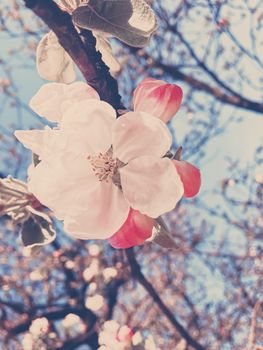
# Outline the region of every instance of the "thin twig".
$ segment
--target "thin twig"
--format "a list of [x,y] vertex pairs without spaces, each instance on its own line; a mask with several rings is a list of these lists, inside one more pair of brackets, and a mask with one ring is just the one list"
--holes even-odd
[[200,344],[194,339],[192,337],[189,333],[177,320],[174,315],[171,311],[164,303],[152,285],[145,277],[141,271],[141,268],[135,257],[134,251],[131,247],[130,249],[126,249],[126,255],[131,268],[131,272],[134,278],[142,285],[152,298],[155,303],[156,303],[163,313],[171,323],[179,334],[185,339],[190,346],[197,350],[205,350],[205,347]]

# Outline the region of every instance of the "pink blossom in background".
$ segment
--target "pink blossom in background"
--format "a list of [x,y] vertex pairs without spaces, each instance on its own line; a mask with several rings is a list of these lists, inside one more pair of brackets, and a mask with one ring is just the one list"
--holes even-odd
[[144,111],[149,113],[159,118],[166,123],[176,114],[181,104],[183,95],[182,89],[178,86],[174,84],[169,84],[162,80],[158,80],[151,78],[145,78],[137,87],[134,91],[133,102],[135,112],[136,111]]
[[113,320],[109,320],[104,323],[103,326],[102,330],[99,334],[99,344],[100,346],[98,350],[129,350],[133,348],[132,344],[132,340],[134,333],[132,329],[126,325],[122,326],[117,322]]

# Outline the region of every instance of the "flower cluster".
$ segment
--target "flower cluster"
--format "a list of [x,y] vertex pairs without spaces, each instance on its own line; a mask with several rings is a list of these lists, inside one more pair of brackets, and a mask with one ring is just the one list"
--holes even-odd
[[52,210],[57,218],[63,220],[65,231],[77,239],[108,239],[115,248],[125,248],[140,244],[151,236],[155,218],[174,209],[182,196],[193,197],[200,189],[200,171],[192,165],[179,159],[173,159],[169,151],[172,144],[172,136],[166,124],[177,111],[182,99],[182,90],[177,86],[149,78],[143,80],[135,90],[133,99],[134,111],[126,113],[117,118],[115,110],[108,104],[100,99],[96,91],[84,82],[77,82],[67,85],[59,83],[45,84],[31,100],[30,105],[35,112],[52,122],[59,123],[54,129],[47,127],[43,130],[16,131],[15,135],[23,144],[39,157],[40,163],[30,168],[28,188],[41,203]]

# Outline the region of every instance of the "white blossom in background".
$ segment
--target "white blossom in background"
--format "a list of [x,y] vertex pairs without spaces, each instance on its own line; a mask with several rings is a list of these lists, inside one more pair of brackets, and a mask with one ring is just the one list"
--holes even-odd
[[22,346],[24,350],[33,350],[33,346],[34,342],[33,336],[29,333],[26,333],[23,337],[21,342],[22,344]]
[[155,343],[152,335],[149,335],[145,341],[145,350],[162,350],[158,347],[157,347]]
[[66,260],[65,267],[68,269],[72,269],[70,270],[74,269],[75,265],[75,262],[72,260],[68,260],[67,262]]
[[117,322],[113,320],[109,320],[104,323],[103,326],[102,330],[99,334],[99,342],[100,346],[99,350],[132,350],[132,342],[133,332],[130,327],[126,326],[127,325],[122,326]]
[[79,316],[75,314],[71,313],[69,313],[62,321],[62,325],[66,328],[68,328],[73,326],[79,323],[80,323],[81,320]]
[[98,261],[94,260],[93,260],[90,265],[90,266],[86,268],[83,272],[83,277],[86,282],[88,282],[92,280],[95,276],[99,274],[99,265]]
[[140,332],[139,331],[135,332],[135,333],[132,338],[132,345],[136,346],[143,342],[143,338]]
[[85,332],[86,332],[87,328],[85,323],[83,321],[78,315],[71,313],[69,313],[62,321],[61,323],[64,328],[72,335],[70,336],[76,336]]
[[31,280],[32,281],[39,281],[43,280],[44,276],[42,274],[40,270],[35,270],[30,273],[29,277]]
[[101,251],[101,249],[99,245],[95,244],[90,244],[88,247],[88,251],[90,256],[94,257],[98,257],[100,255]]
[[116,268],[114,267],[108,267],[104,269],[102,273],[104,278],[106,282],[110,281],[110,280],[115,278],[118,274],[118,272]]
[[29,329],[29,331],[33,336],[37,337],[39,336],[47,333],[49,328],[49,323],[47,319],[48,318],[43,317],[42,318],[38,318],[32,321],[31,325]]
[[93,293],[97,290],[98,286],[97,283],[93,282],[91,283],[89,283],[88,292],[89,295],[95,294]]
[[93,311],[97,311],[101,309],[106,303],[104,297],[98,294],[97,294],[93,296],[88,296],[85,302],[85,307]]

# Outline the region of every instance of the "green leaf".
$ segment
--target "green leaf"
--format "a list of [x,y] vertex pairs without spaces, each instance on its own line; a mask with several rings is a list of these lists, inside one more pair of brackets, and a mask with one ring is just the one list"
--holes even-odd
[[30,212],[32,213],[30,217],[23,223],[21,231],[21,238],[23,243],[25,247],[33,248],[49,244],[54,240],[56,236],[56,232],[53,227],[52,222],[49,216],[32,208],[29,208]]
[[179,248],[169,232],[169,231],[166,225],[161,217],[159,217],[159,218],[155,220],[155,224],[153,230],[153,234],[150,240],[151,241],[165,248],[178,250]]
[[106,0],[89,0],[88,3],[79,7],[73,12],[72,17],[74,24],[79,27],[91,30],[95,30],[110,34],[129,45],[135,47],[144,47],[148,42],[151,36],[157,30],[157,21],[154,13],[147,3],[143,0],[114,0],[110,1]]

